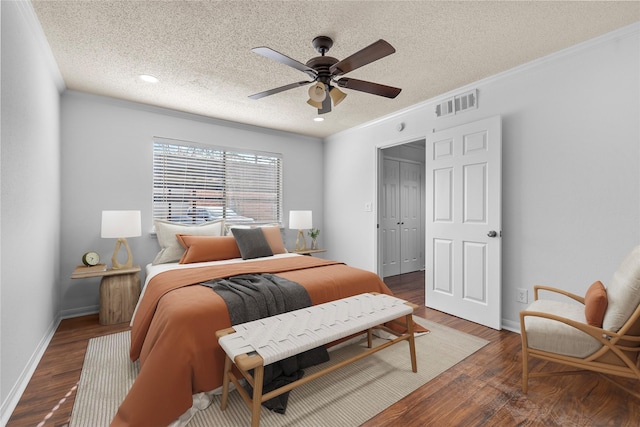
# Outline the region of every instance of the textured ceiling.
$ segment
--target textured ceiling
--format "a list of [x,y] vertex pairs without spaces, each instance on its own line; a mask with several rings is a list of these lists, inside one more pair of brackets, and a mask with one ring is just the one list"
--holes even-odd
[[[640,20],[640,2],[590,2],[390,1],[47,1],[32,2],[68,89],[98,94],[238,122],[314,136],[324,137],[375,119],[484,78]],[[318,111],[306,104],[308,86],[301,87],[257,100],[248,99],[248,95],[306,79],[304,73],[252,52],[252,47],[267,46],[303,63],[318,55],[310,43],[318,34],[332,37],[335,43],[327,55],[342,59],[381,38],[395,47],[396,53],[351,72],[345,76],[403,88],[401,94],[393,100],[343,88],[348,97],[319,123],[312,121]],[[161,80],[156,84],[143,83],[136,77],[141,74],[152,74]]]

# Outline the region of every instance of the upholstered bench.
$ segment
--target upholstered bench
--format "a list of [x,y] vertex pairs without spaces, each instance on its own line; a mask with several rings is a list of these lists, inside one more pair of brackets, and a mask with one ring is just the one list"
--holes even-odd
[[[226,354],[224,372],[221,409],[225,410],[227,405],[230,381],[234,383],[239,393],[252,411],[251,427],[259,427],[261,404],[265,401],[401,341],[408,341],[412,370],[417,371],[412,314],[417,306],[389,295],[373,293],[366,293],[241,324],[216,332],[219,343]],[[367,330],[368,349],[357,355],[274,390],[263,395],[262,388],[264,373],[264,366],[311,349],[359,333]],[[397,337],[372,348],[372,329],[384,329]],[[383,324],[404,317],[405,333],[397,333]],[[234,365],[253,388],[253,396],[249,396],[233,372]],[[248,372],[253,369],[253,376]]]

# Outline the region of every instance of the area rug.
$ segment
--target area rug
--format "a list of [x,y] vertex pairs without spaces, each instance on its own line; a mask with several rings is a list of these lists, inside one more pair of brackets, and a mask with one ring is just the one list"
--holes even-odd
[[[407,343],[400,343],[385,349],[315,380],[292,391],[285,415],[274,413],[263,408],[261,416],[261,427],[301,426],[318,427],[337,427],[358,426],[486,345],[488,341],[415,316],[416,322],[427,328],[430,332],[416,338],[416,346],[418,373],[412,373]],[[70,427],[108,426],[136,377],[139,367],[137,363],[131,363],[128,357],[129,351],[130,334],[129,331],[90,339],[72,413]],[[229,396],[229,405],[224,412],[220,410],[220,396],[216,395],[211,405],[206,409],[197,413],[189,422],[188,427],[228,426],[233,427],[250,424],[250,411],[237,392],[233,391]],[[366,348],[366,339],[331,352],[331,364],[350,357]],[[306,369],[307,374],[325,366]]]

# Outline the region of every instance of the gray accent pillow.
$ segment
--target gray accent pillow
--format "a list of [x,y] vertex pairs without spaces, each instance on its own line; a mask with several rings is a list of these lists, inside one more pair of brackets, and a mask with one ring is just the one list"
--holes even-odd
[[255,258],[273,256],[273,253],[265,236],[261,228],[253,228],[249,229],[237,228],[232,228],[231,230],[239,249],[243,259],[251,259]]

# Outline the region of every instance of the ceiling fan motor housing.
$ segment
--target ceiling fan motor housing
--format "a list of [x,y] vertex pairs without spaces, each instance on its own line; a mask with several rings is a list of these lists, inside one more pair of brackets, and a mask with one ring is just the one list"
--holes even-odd
[[312,58],[304,64],[315,70],[318,74],[316,80],[321,82],[326,85],[330,85],[331,77],[330,67],[339,61],[335,58],[326,56],[325,55],[333,45],[333,41],[330,37],[324,36],[317,36],[312,41],[312,45],[321,56]]
[[315,70],[318,74],[316,80],[321,82],[328,85],[331,80],[331,76],[330,67],[340,61],[336,58],[325,56],[319,56],[311,59],[305,64],[309,67]]
[[329,37],[325,36],[318,36],[313,39],[312,44],[316,50],[317,51],[323,56],[329,51],[333,44],[333,40]]

